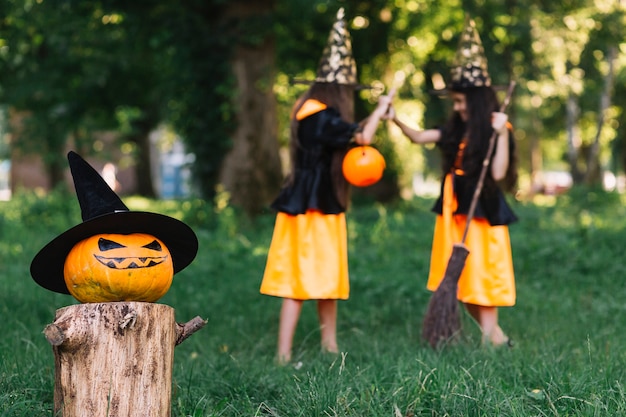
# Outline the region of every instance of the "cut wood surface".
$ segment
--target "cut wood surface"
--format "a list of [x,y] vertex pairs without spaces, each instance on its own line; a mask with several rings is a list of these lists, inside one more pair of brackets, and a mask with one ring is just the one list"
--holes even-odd
[[203,326],[206,322],[198,317],[182,325],[175,322],[174,309],[166,305],[140,302],[113,302],[108,303],[90,303],[74,305],[57,310],[55,321],[44,328],[44,334],[53,348],[55,359],[55,379],[54,402],[55,415],[67,417],[102,416],[113,417],[120,416],[171,416],[171,393],[174,347]]

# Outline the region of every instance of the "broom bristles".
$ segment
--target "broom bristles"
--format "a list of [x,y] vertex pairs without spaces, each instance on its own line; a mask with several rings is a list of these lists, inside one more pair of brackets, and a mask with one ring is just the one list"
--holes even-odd
[[452,342],[460,335],[461,329],[461,324],[457,298],[457,292],[458,282],[466,261],[469,251],[464,244],[460,243],[454,245],[452,253],[448,262],[444,276],[439,286],[430,299],[427,311],[423,322],[422,337],[434,348]]

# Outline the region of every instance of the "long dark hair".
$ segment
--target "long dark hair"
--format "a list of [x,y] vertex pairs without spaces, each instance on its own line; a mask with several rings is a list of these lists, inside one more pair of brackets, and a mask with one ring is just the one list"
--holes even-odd
[[[467,145],[464,151],[463,168],[466,176],[478,178],[481,170],[483,161],[487,152],[490,138],[493,132],[492,123],[492,113],[499,111],[499,103],[494,89],[490,87],[473,87],[457,91],[465,95],[466,101],[467,122],[463,121],[457,111],[453,113],[444,128],[440,144],[443,153],[442,164],[444,173],[450,172],[455,161],[459,144],[463,139],[467,137]],[[509,149],[509,162],[506,174],[501,184],[506,191],[513,191],[517,183],[517,156],[515,143],[510,130]],[[496,184],[489,171],[485,181],[485,191],[493,190]]]
[[[352,123],[354,120],[354,99],[355,87],[336,83],[319,83],[315,82],[296,102],[293,108],[291,117],[290,142],[290,154],[291,170],[288,180],[289,184],[293,179],[293,176],[297,167],[297,152],[300,145],[298,138],[298,132],[299,122],[295,116],[305,102],[309,99],[315,99],[337,110],[344,121]],[[343,175],[341,167],[347,149],[338,149],[333,152],[331,166],[331,172],[335,194],[338,201],[343,207],[347,207],[349,199],[349,185]]]

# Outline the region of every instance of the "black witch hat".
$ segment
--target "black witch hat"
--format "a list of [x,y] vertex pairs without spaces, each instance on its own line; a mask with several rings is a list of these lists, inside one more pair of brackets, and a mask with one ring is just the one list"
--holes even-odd
[[487,87],[491,86],[491,78],[488,71],[488,63],[482,43],[474,21],[467,14],[464,28],[461,35],[451,70],[450,71],[450,80],[449,84],[446,88],[432,91],[437,94],[444,94],[450,90],[457,91],[462,91],[469,88],[478,87]]
[[346,25],[344,8],[340,8],[337,13],[336,20],[331,29],[328,37],[327,44],[323,51],[322,56],[319,62],[316,74],[316,78],[312,81],[306,80],[293,80],[297,83],[305,84],[320,83],[333,83],[350,86],[354,86],[361,89],[370,87],[358,83],[357,78],[357,71],[355,59],[353,58],[351,37]]
[[58,293],[69,294],[64,278],[64,265],[66,257],[75,245],[86,238],[99,234],[121,234],[142,233],[149,234],[161,240],[169,250],[172,257],[174,273],[179,272],[190,264],[197,254],[198,246],[197,237],[191,228],[184,223],[171,217],[156,213],[130,211],[94,168],[75,152],[71,151],[67,155],[80,207],[83,222],[59,235],[38,252],[32,261],[30,269],[31,275],[38,284],[47,289]]
[[465,27],[461,36],[454,61],[454,65],[451,71],[451,89],[463,89],[473,87],[491,86],[491,79],[488,70],[487,60],[481,40],[473,20],[468,16],[466,19]]

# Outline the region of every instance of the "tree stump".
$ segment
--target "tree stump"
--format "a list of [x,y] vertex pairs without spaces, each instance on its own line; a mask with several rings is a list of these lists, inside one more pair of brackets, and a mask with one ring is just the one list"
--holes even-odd
[[55,360],[54,415],[66,417],[102,416],[113,417],[147,416],[156,417],[171,415],[171,394],[174,347],[207,323],[198,317],[182,325],[175,322],[173,308],[162,304],[139,302],[112,302],[108,303],[90,303],[74,305],[57,310],[54,323],[47,325],[43,332],[53,349]]

